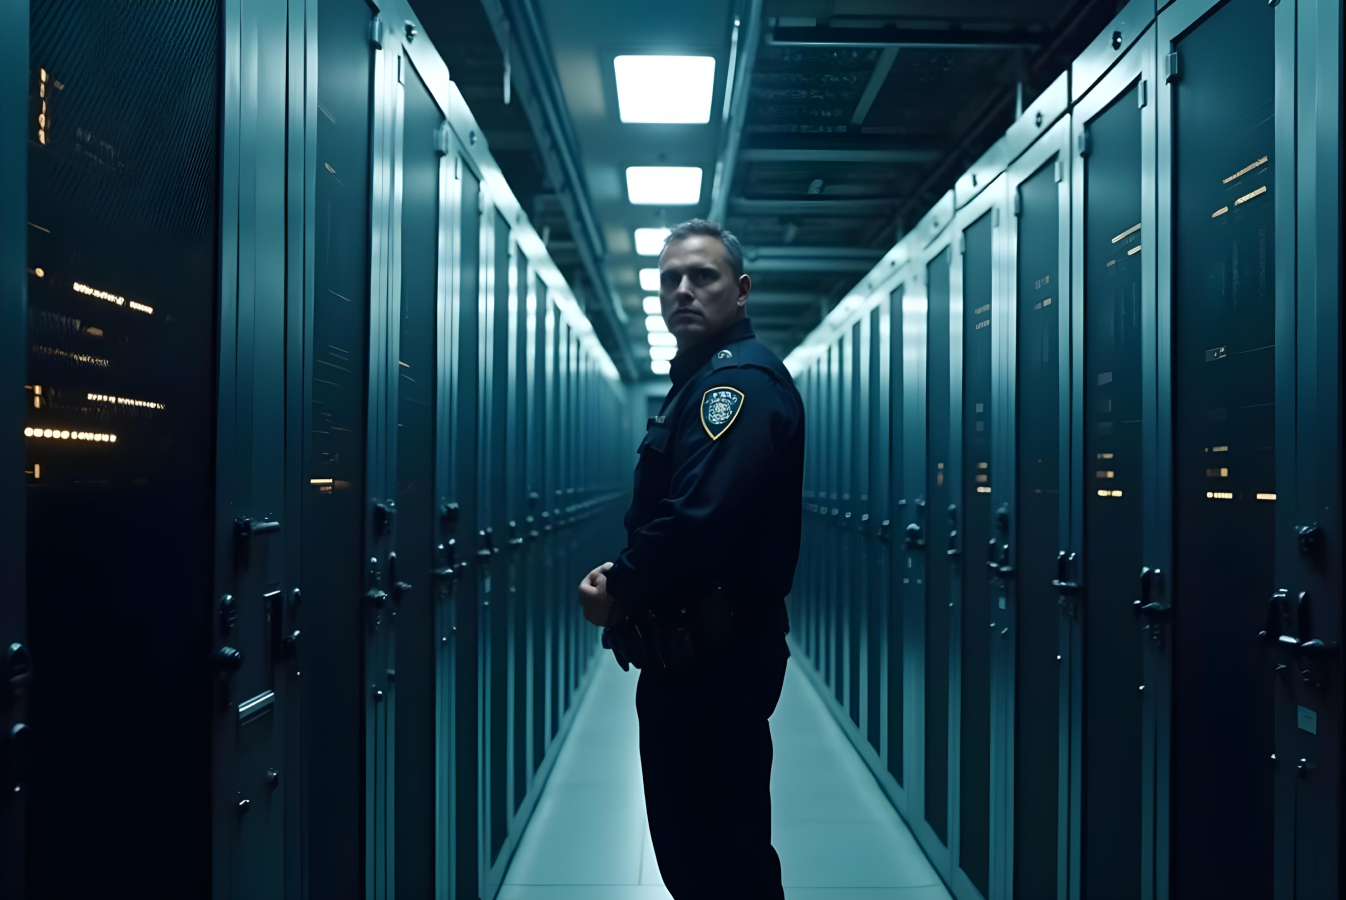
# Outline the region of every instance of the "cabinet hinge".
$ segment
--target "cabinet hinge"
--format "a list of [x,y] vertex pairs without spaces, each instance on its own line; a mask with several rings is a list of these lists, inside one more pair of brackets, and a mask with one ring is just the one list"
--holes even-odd
[[1057,184],[1061,183],[1064,179],[1064,161],[1058,158],[1055,162],[1054,167],[1054,177]]
[[1000,223],[1000,207],[995,205],[992,209],[992,227],[999,227]]
[[384,42],[384,28],[382,20],[380,16],[376,15],[371,21],[369,29],[369,34],[370,42],[376,47],[382,49]]
[[400,54],[397,57],[397,80],[399,84],[405,84],[405,56]]
[[1021,214],[1021,209],[1022,205],[1021,194],[1016,190],[1013,195],[1012,200],[1012,214],[1017,217]]
[[[441,156],[448,155],[451,146],[450,139],[450,130],[447,122],[442,122],[436,132],[435,139],[435,148],[437,153]],[[456,164],[456,157],[455,160],[455,178],[457,177]]]
[[1179,59],[1177,50],[1167,54],[1165,58],[1164,67],[1165,79],[1166,83],[1171,83],[1177,81],[1179,77]]
[[1086,130],[1080,132],[1077,136],[1077,151],[1080,156],[1087,156],[1090,150],[1090,139],[1089,132]]
[[1138,83],[1137,98],[1138,109],[1146,107],[1148,101],[1147,92],[1147,80],[1143,79]]

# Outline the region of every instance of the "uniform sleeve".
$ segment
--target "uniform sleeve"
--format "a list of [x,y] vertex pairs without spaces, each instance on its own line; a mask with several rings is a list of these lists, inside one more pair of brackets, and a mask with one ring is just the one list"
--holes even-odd
[[[631,609],[644,606],[644,598],[682,586],[704,585],[733,552],[742,530],[761,526],[753,514],[761,489],[798,415],[791,397],[774,378],[762,370],[746,367],[721,369],[694,386],[670,449],[672,472],[668,497],[659,502],[652,520],[634,532],[606,579],[612,599]],[[717,439],[712,439],[702,421],[701,402],[706,391],[723,386],[737,389],[744,395],[737,415]]]

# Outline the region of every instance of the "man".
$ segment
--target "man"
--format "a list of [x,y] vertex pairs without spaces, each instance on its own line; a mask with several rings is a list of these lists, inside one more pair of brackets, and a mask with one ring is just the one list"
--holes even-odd
[[751,287],[737,239],[714,223],[694,219],[671,230],[660,259],[660,311],[679,348],[671,367],[672,387],[640,446],[633,500],[625,520],[629,542],[616,561],[594,569],[579,586],[586,619],[605,628],[604,640],[625,667],[628,659],[642,668],[637,694],[642,767],[651,837],[665,885],[677,900],[783,898],[779,860],[770,842],[770,775],[772,748],[768,720],[780,696],[787,658],[785,597],[790,589],[799,552],[804,435],[804,406],[786,368],[755,336],[745,310]]

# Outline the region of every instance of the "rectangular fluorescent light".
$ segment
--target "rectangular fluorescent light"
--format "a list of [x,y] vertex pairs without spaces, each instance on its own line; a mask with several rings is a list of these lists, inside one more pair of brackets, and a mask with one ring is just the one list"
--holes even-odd
[[656,315],[661,313],[661,306],[659,297],[655,296],[651,296],[643,298],[643,309],[646,315]]
[[662,317],[657,315],[646,316],[646,326],[648,332],[667,332],[667,327]]
[[671,368],[671,363],[667,360],[659,360],[655,359],[651,361],[651,369],[654,374],[659,375],[665,375],[669,373]]
[[704,124],[709,122],[714,84],[715,58],[703,56],[623,55],[615,57],[614,65],[620,120],[624,123]]
[[656,268],[647,268],[639,270],[639,280],[641,289],[647,291],[658,291],[660,286],[659,270]]
[[668,332],[658,331],[656,332],[647,332],[647,339],[650,346],[676,346],[676,338]]
[[663,249],[664,243],[671,232],[669,228],[637,228],[634,232],[634,241],[637,254],[643,256],[659,256]]
[[671,360],[675,357],[677,352],[676,347],[658,346],[651,346],[649,349],[650,355],[652,359]]
[[626,168],[626,174],[629,200],[632,204],[653,205],[690,205],[699,203],[703,170],[699,167],[665,166],[634,166]]

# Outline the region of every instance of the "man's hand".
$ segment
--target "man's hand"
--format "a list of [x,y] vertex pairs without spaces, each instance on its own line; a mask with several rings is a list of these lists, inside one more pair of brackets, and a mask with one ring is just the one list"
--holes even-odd
[[586,620],[599,627],[606,626],[611,612],[612,600],[606,590],[606,573],[612,566],[613,562],[606,562],[590,572],[579,585],[579,598]]

